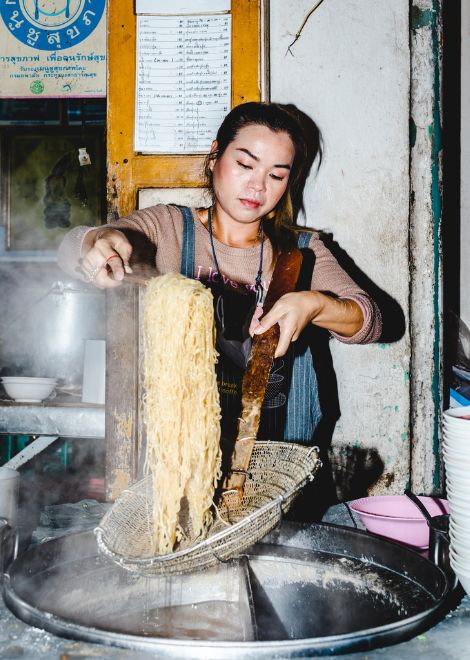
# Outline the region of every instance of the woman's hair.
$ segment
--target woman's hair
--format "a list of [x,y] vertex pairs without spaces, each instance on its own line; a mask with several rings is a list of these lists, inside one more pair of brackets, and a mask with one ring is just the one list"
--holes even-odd
[[293,104],[286,105],[277,103],[249,102],[237,106],[225,117],[217,133],[217,149],[206,157],[204,172],[208,188],[214,197],[211,162],[220,158],[228,146],[236,137],[239,131],[246,126],[255,125],[265,126],[275,132],[286,132],[293,142],[295,153],[286,190],[274,210],[264,218],[263,227],[272,244],[274,256],[281,250],[288,249],[296,244],[296,224],[298,213],[304,210],[303,193],[306,180],[314,161],[318,159],[317,170],[321,163],[322,157],[322,143],[321,134],[316,124]]

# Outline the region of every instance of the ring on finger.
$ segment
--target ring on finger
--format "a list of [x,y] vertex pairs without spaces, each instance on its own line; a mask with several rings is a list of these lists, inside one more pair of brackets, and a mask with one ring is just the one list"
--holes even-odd
[[116,258],[120,258],[118,254],[113,254],[107,258],[104,264],[105,267],[111,259]]

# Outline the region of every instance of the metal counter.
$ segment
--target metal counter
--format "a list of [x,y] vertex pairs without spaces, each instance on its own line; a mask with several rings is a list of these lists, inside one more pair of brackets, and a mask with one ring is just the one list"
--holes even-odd
[[62,437],[93,438],[105,438],[105,407],[101,405],[83,404],[78,402],[66,403],[23,404],[14,402],[0,401],[0,433],[32,435],[54,435]]

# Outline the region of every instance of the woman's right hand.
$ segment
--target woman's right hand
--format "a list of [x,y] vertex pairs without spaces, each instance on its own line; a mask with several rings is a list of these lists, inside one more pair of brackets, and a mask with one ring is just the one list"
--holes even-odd
[[113,288],[120,285],[126,273],[133,273],[129,263],[132,252],[132,246],[124,234],[119,230],[112,228],[98,228],[87,233],[85,237],[82,249],[81,268],[90,283],[99,288]]

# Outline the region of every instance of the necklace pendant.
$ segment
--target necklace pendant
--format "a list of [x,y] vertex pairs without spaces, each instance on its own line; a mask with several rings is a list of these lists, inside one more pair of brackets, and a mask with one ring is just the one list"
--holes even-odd
[[264,293],[263,288],[261,285],[257,285],[256,288],[256,305],[260,307],[263,307],[264,301]]

